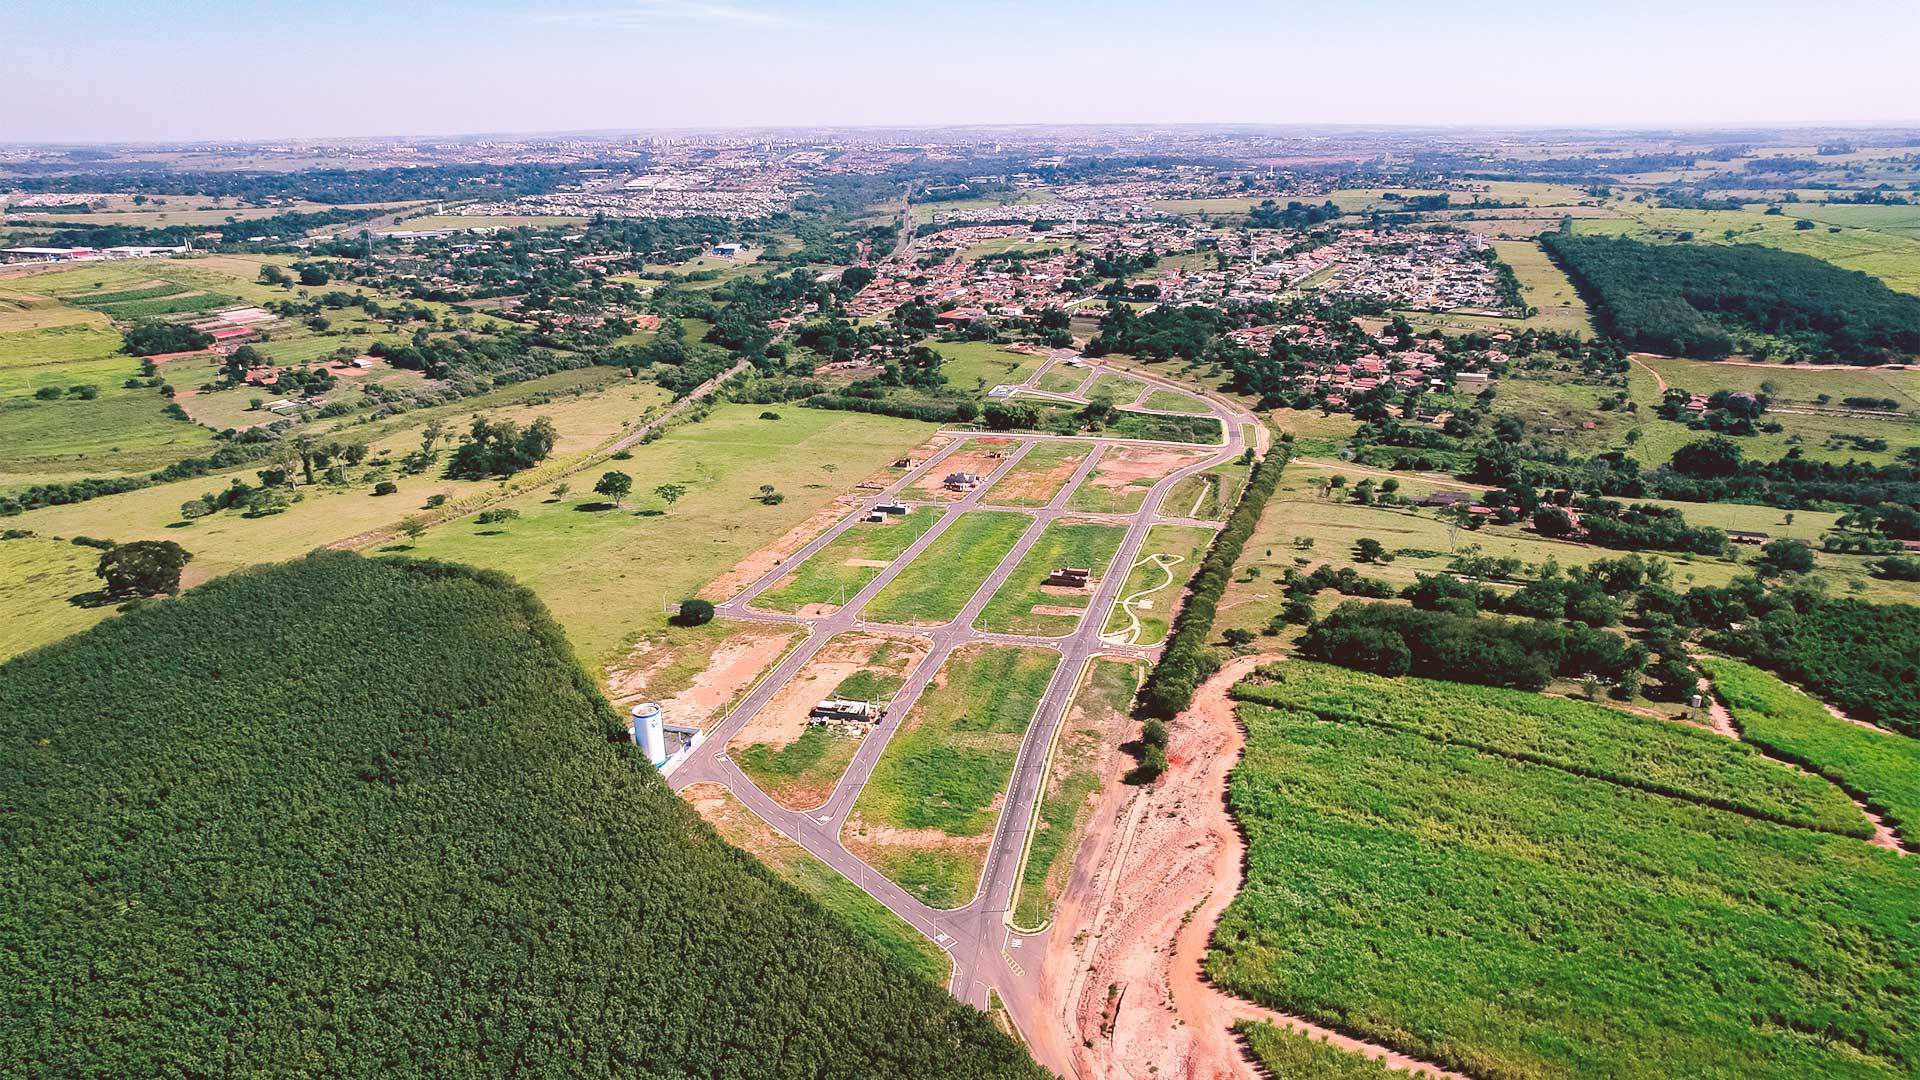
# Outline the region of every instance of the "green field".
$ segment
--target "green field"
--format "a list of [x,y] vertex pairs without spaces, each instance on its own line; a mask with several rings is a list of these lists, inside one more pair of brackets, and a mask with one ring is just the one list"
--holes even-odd
[[[1906,233],[1898,224],[1888,228],[1869,228],[1836,221],[1833,225],[1799,230],[1793,223],[1798,219],[1821,220],[1814,215],[1824,213],[1830,217],[1855,208],[1787,207],[1782,215],[1765,215],[1761,209],[1721,210],[1633,209],[1629,218],[1609,220],[1577,219],[1572,229],[1579,234],[1625,235],[1640,239],[1673,240],[1685,231],[1697,242],[1756,244],[1804,254],[1878,277],[1892,289],[1920,294],[1920,239]],[[1903,216],[1891,220],[1905,222]]]
[[[1497,696],[1472,688],[1326,672],[1313,678],[1320,694],[1295,693],[1297,664],[1285,664],[1281,680],[1258,688],[1272,705],[1242,705],[1249,743],[1231,782],[1230,805],[1249,839],[1248,880],[1216,928],[1206,973],[1228,991],[1480,1077],[1746,1077],[1907,1076],[1920,1067],[1920,1034],[1910,1024],[1920,963],[1920,882],[1901,859],[1850,837],[1778,825],[1714,808],[1712,801],[1765,805],[1806,777],[1757,756],[1735,773],[1707,769],[1691,779],[1720,794],[1712,800],[1647,790],[1674,761],[1639,758],[1644,734],[1628,715],[1573,703],[1553,721],[1567,737],[1625,748],[1610,779],[1540,762],[1501,748],[1531,742],[1529,709],[1485,707]],[[1482,750],[1375,723],[1372,718],[1441,722],[1458,708],[1481,714]],[[1723,759],[1736,745],[1700,733],[1698,750]]]
[[1536,309],[1536,314],[1522,321],[1522,325],[1544,331],[1589,334],[1593,333],[1590,311],[1564,272],[1549,259],[1537,242],[1496,240],[1490,243],[1500,260],[1512,268],[1520,283],[1523,297],[1528,306]]
[[854,806],[843,840],[851,850],[931,906],[952,907],[965,903],[977,887],[997,817],[995,807],[1010,779],[1021,741],[1061,657],[1054,651],[1001,645],[969,645],[956,650],[891,738]]
[[1158,524],[1152,527],[1102,631],[1105,636],[1115,636],[1123,643],[1154,647],[1164,641],[1186,585],[1199,565],[1199,561],[1217,534],[1212,530],[1194,526]]
[[1306,1034],[1265,1022],[1239,1021],[1233,1029],[1244,1038],[1249,1052],[1269,1076],[1291,1080],[1403,1080],[1408,1074],[1367,1057],[1335,1046]]
[[[1080,621],[1081,614],[1063,614],[1050,609],[1071,609],[1083,613],[1125,535],[1125,527],[1060,520],[1049,525],[975,621],[976,627],[985,631],[1061,637],[1072,633]],[[1061,589],[1044,586],[1044,581],[1055,568],[1082,567],[1093,571],[1084,589]]]
[[1037,930],[1050,920],[1055,905],[1068,882],[1076,852],[1106,767],[1119,748],[1110,733],[1126,722],[1143,675],[1140,662],[1097,656],[1088,663],[1073,704],[1058,733],[1048,764],[1047,781],[1035,820],[1016,893],[1012,922],[1018,926]]
[[921,507],[903,516],[889,516],[887,525],[858,522],[823,547],[777,586],[754,599],[753,606],[767,610],[791,613],[812,604],[840,605],[857,594],[942,516],[938,509]]
[[1156,389],[1139,402],[1138,408],[1188,414],[1205,414],[1211,412],[1211,406],[1194,396],[1170,390]]
[[1865,727],[1833,716],[1819,701],[1766,672],[1738,661],[1717,657],[1703,657],[1701,662],[1713,681],[1715,692],[1725,701],[1744,740],[1815,772],[1862,799],[1911,845],[1920,826],[1920,740],[1887,731]]
[[1098,376],[1089,388],[1087,397],[1094,400],[1105,399],[1120,404],[1131,404],[1148,385],[1140,380],[1125,375],[1109,372]]
[[993,484],[985,496],[985,501],[998,505],[1026,507],[1044,507],[1051,501],[1092,449],[1093,443],[1074,441],[1045,441],[1036,445],[1006,474]]
[[1237,503],[1250,473],[1250,466],[1234,462],[1215,467],[1182,479],[1170,489],[1161,507],[1162,515],[1187,517],[1204,520],[1224,521]]
[[1020,538],[1032,520],[1027,515],[1002,511],[973,511],[961,515],[862,610],[866,619],[912,625],[939,625],[954,619]]
[[1001,384],[1017,384],[1025,382],[1044,361],[1042,356],[1014,352],[988,342],[941,342],[929,340],[920,343],[938,351],[943,357],[941,372],[950,387],[964,391],[987,390]]
[[1086,373],[1083,369],[1061,366],[1057,366],[1041,376],[1036,385],[1037,389],[1053,393],[1068,394],[1075,392],[1085,380]]
[[844,771],[861,744],[860,737],[830,731],[824,726],[811,726],[795,740],[780,747],[757,743],[732,751],[732,756],[755,785],[785,806],[793,800],[781,797],[790,789],[799,786],[811,789],[823,785],[830,791],[833,783]]

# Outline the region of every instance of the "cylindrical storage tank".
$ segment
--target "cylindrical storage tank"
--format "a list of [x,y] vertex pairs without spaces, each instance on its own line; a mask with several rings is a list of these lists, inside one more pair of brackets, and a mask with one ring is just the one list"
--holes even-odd
[[659,704],[649,702],[634,706],[632,710],[632,737],[635,744],[641,747],[649,759],[656,767],[664,764],[667,758],[663,727],[663,710]]

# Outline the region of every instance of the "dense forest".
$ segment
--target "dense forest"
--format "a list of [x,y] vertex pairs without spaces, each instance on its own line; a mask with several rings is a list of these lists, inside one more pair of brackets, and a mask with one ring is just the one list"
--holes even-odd
[[621,726],[538,601],[502,576],[449,565],[328,554],[219,579],[178,599],[150,604],[0,668],[0,850],[7,852],[0,944],[9,966],[0,1014],[0,1058],[16,1076],[1042,1077],[990,1021],[876,951],[707,827],[621,738]]
[[1878,279],[1805,255],[1754,245],[1650,244],[1630,239],[1551,233],[1542,235],[1542,244],[1593,306],[1603,328],[1631,348],[1708,359],[1725,357],[1735,348],[1735,331],[1773,336],[1813,360],[1865,364],[1920,352],[1920,298],[1894,292]]

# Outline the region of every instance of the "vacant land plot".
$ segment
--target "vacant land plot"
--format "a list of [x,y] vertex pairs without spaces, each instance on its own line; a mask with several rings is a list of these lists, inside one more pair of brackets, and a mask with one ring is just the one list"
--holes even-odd
[[1183,479],[1170,489],[1161,509],[1162,516],[1178,516],[1207,520],[1223,521],[1237,504],[1250,472],[1250,466],[1234,462],[1206,470]]
[[[976,627],[986,631],[1062,637],[1074,631],[1126,533],[1120,526],[1059,520],[1049,525],[976,619]],[[1060,567],[1091,570],[1087,584],[1082,587],[1047,585],[1046,580]]]
[[922,638],[849,632],[830,640],[733,738],[728,749],[755,784],[782,805],[794,810],[808,810],[825,803],[860,744],[861,736],[807,723],[809,713],[820,701],[832,698],[861,700],[885,706],[927,653],[928,643]]
[[981,342],[943,342],[927,341],[921,343],[937,350],[943,357],[941,371],[950,386],[962,390],[984,390],[999,385],[1024,383],[1044,361],[1043,357],[1028,353],[1014,352],[997,345]]
[[849,849],[924,901],[940,908],[964,904],[976,890],[1003,798],[1024,734],[1061,658],[1051,650],[995,645],[974,645],[955,650],[889,742],[854,807],[842,839]]
[[1125,446],[1108,449],[1102,456],[1094,470],[1070,497],[1069,506],[1076,510],[1130,513],[1138,510],[1156,482],[1170,473],[1198,462],[1205,456],[1195,452],[1152,447]]
[[981,437],[969,440],[925,475],[916,480],[907,492],[908,497],[920,499],[957,501],[966,497],[973,489],[963,484],[949,487],[945,478],[957,474],[971,474],[982,479],[988,476],[1021,446],[1017,440],[993,437]]
[[1211,407],[1205,402],[1193,396],[1175,391],[1156,389],[1147,395],[1145,399],[1139,402],[1138,408],[1189,414],[1202,414],[1211,412]]
[[[1356,705],[1375,715],[1429,717],[1445,685],[1401,697],[1417,680],[1356,680],[1344,698],[1296,698],[1288,664],[1262,705],[1242,705],[1249,743],[1231,782],[1230,805],[1248,837],[1248,881],[1217,927],[1206,973],[1233,992],[1479,1076],[1767,1077],[1911,1075],[1920,1065],[1920,1035],[1909,1025],[1920,967],[1920,882],[1900,858],[1849,837],[1757,821],[1690,796],[1653,794],[1631,754],[1607,779],[1531,760],[1502,748],[1500,710],[1487,714],[1487,749],[1475,749],[1354,716]],[[1708,778],[1735,801],[1769,801],[1793,770],[1763,759],[1742,775]],[[1632,746],[1628,716],[1581,706],[1559,718],[1589,735]],[[1486,692],[1458,687],[1470,706]]]
[[822,613],[835,609],[856,594],[883,571],[940,518],[940,510],[921,507],[902,515],[889,515],[880,523],[857,522],[813,555],[775,588],[754,599],[752,606],[772,611],[794,612],[806,609]]
[[1146,388],[1147,384],[1135,378],[1115,373],[1106,373],[1097,377],[1089,388],[1088,397],[1096,400],[1103,399],[1123,404],[1133,402]]
[[1112,764],[1130,723],[1130,712],[1144,672],[1141,662],[1096,656],[1087,665],[1073,704],[1061,726],[1048,765],[1047,781],[1034,825],[1015,900],[1014,924],[1034,929],[1047,923],[1071,873],[1075,853],[1103,779],[1112,772]]
[[1153,526],[1106,621],[1102,635],[1117,643],[1154,647],[1164,642],[1186,585],[1198,567],[1199,560],[1216,535],[1214,531],[1202,527],[1163,524]]
[[1036,385],[1036,389],[1057,394],[1069,394],[1075,392],[1085,380],[1087,372],[1083,369],[1063,366],[1056,366],[1041,376]]
[[945,623],[956,617],[990,574],[1015,545],[1031,522],[1027,515],[1002,511],[973,511],[960,516],[866,606],[862,614],[871,619],[885,622],[931,626]]
[[1743,739],[1826,777],[1873,808],[1911,845],[1920,839],[1920,740],[1840,718],[1819,701],[1766,672],[1738,661],[1708,656],[1701,661],[1713,681],[1713,689],[1726,703]]
[[697,784],[681,794],[730,843],[750,853],[780,877],[801,889],[881,951],[890,955],[938,986],[947,983],[952,962],[943,950],[841,874],[771,828],[718,784]]
[[668,624],[646,634],[622,659],[609,666],[605,682],[609,699],[622,708],[643,701],[659,702],[670,722],[704,727],[746,691],[798,641],[803,631],[793,626],[719,620],[696,628]]
[[1037,444],[1005,475],[986,493],[985,501],[1000,505],[1027,507],[1041,507],[1047,505],[1094,448],[1092,443],[1075,441],[1050,441]]
[[1545,331],[1589,334],[1593,333],[1590,312],[1568,277],[1546,255],[1537,242],[1495,240],[1492,245],[1500,260],[1512,268],[1519,281],[1524,301],[1537,312],[1523,321],[1526,326]]

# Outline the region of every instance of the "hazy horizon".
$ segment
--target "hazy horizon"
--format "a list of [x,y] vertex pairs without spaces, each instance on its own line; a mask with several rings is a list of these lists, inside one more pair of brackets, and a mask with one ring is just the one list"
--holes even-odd
[[1048,126],[1216,125],[1611,130],[1909,126],[1920,122],[1906,55],[1920,35],[1920,11],[1839,0],[1821,21],[1869,20],[1876,31],[1837,48],[1790,56],[1785,45],[1804,39],[1805,6],[1709,0],[1687,7],[1636,2],[1601,11],[1557,0],[1467,0],[1436,21],[1412,0],[1360,0],[1333,11],[1228,0],[1186,5],[1057,3],[1029,11],[1007,2],[925,4],[909,12],[868,0],[584,0],[557,11],[508,0],[463,5],[427,0],[399,12],[362,0],[334,4],[290,3],[265,12],[226,0],[58,5],[29,0],[0,13],[16,70],[0,141],[15,143],[148,143],[745,129]]

